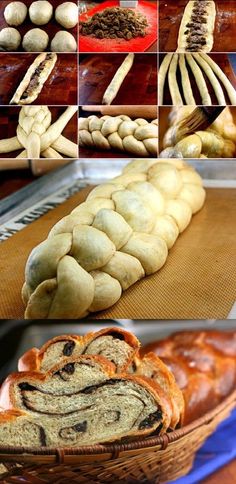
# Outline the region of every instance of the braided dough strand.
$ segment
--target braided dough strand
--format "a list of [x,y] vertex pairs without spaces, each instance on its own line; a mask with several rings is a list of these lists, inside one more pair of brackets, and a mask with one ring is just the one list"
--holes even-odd
[[[136,160],[127,165],[122,174],[108,182],[93,189],[85,202],[81,204],[54,226],[46,240],[33,250],[26,264],[25,279],[22,295],[26,307],[25,318],[81,318],[92,312],[108,308],[119,300],[121,293],[144,276],[153,274],[165,264],[169,249],[173,246],[178,236],[189,224],[193,214],[200,210],[204,203],[205,195],[200,176],[189,166],[181,160],[163,160],[155,161]],[[147,122],[143,127],[149,127]]]
[[164,95],[164,89],[166,77],[172,58],[173,54],[168,53],[164,58],[162,63],[159,69],[158,76],[158,105],[163,105]]

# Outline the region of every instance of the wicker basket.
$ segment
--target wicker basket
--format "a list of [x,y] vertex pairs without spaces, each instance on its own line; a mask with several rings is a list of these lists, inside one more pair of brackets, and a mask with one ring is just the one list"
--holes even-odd
[[208,436],[215,430],[219,423],[225,419],[236,405],[236,390],[212,411],[208,412],[205,416],[178,430],[159,437],[153,437],[137,442],[125,444],[96,445],[76,448],[65,448],[61,449],[53,448],[26,448],[0,447],[0,466],[6,471],[1,476],[0,483],[25,483],[38,484],[53,483],[57,484],[80,483],[98,484],[105,483],[148,483],[153,484],[162,483],[173,480],[186,474],[191,469],[196,452],[202,445]]

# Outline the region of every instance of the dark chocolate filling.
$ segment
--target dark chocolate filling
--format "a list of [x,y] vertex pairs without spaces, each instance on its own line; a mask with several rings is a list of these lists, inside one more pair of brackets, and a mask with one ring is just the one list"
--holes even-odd
[[161,410],[159,410],[151,414],[142,421],[139,425],[139,430],[142,430],[147,429],[152,427],[153,425],[154,424],[162,419],[162,414]]
[[66,343],[63,349],[63,355],[66,356],[71,356],[75,347],[75,343],[74,341],[70,341]]

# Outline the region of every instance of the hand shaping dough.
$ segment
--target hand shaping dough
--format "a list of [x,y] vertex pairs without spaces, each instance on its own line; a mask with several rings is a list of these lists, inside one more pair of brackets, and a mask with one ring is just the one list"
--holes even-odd
[[48,23],[52,17],[53,13],[53,8],[50,2],[49,2],[45,0],[40,0],[32,3],[29,9],[29,14],[31,22],[37,25],[44,25]]
[[58,31],[54,37],[51,42],[51,51],[54,52],[76,52],[77,48],[77,44],[75,39],[72,34],[66,31]]
[[27,8],[26,6],[23,2],[17,1],[13,2],[12,2],[7,5],[4,11],[4,17],[8,25],[15,26],[21,25],[24,21],[27,15]]
[[27,32],[23,38],[22,46],[26,52],[42,52],[46,50],[49,40],[48,34],[44,31],[42,29],[34,28]]
[[45,83],[53,69],[57,60],[57,55],[54,53],[43,53],[38,55],[32,64],[27,71],[24,77],[9,104],[30,104],[36,100],[42,89]]
[[19,48],[21,41],[21,36],[19,32],[14,28],[8,27],[10,28],[5,28],[0,31],[0,48],[2,48],[2,50],[11,51],[15,51]]
[[78,8],[76,4],[72,2],[65,2],[57,7],[55,11],[55,17],[56,21],[66,29],[70,29],[76,26],[78,22]]
[[26,308],[25,317],[43,319],[80,318],[94,311],[107,309],[120,298],[121,288],[125,290],[144,276],[153,274],[164,265],[168,254],[168,248],[172,247],[177,237],[187,226],[190,222],[192,215],[202,208],[205,198],[205,193],[201,179],[192,167],[179,160],[157,160],[151,166],[141,167],[139,160],[128,165],[122,175],[91,191],[87,200],[74,209],[72,213],[60,221],[54,226],[46,240],[33,249],[26,264],[25,279],[22,295]]

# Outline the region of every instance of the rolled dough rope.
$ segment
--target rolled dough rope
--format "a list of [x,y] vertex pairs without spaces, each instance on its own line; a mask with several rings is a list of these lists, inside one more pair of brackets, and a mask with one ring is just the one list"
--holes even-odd
[[168,75],[169,87],[170,92],[173,104],[174,105],[183,105],[183,101],[180,93],[177,81],[176,74],[178,62],[178,54],[174,54],[171,61]]
[[[24,104],[28,105],[35,101],[42,90],[45,82],[46,82],[54,67],[57,60],[57,55],[54,53],[43,53],[38,55],[27,71],[23,79],[17,89],[13,97],[10,102],[10,104]],[[26,93],[29,88],[31,82],[34,84],[31,87],[30,92]],[[25,96],[27,97],[22,97],[24,93],[29,94]]]
[[19,150],[19,149],[23,148],[23,146],[20,142],[17,137],[12,137],[12,138],[0,140],[0,153],[7,153],[13,151]]
[[164,89],[166,77],[169,67],[173,55],[172,53],[168,53],[164,58],[161,65],[159,69],[158,76],[158,105],[163,105],[164,99]]
[[51,148],[71,158],[77,158],[78,156],[78,145],[75,143],[74,143],[63,136],[61,135],[52,143]]
[[65,127],[73,116],[78,110],[78,106],[69,106],[57,120],[49,127],[47,131],[41,138],[41,150],[43,151],[49,147],[50,145],[54,143],[61,134]]
[[[206,9],[207,13],[204,17],[206,18],[207,22],[203,24],[200,24],[201,28],[203,27],[206,31],[202,36],[206,39],[206,44],[199,47],[198,52],[210,52],[212,49],[214,41],[214,32],[216,13],[216,9],[215,2],[211,0],[206,1]],[[187,4],[183,15],[179,31],[178,40],[177,52],[186,52],[188,48],[187,38],[189,34],[185,34],[187,30],[194,31],[194,27],[186,27],[191,21],[195,0],[190,0]]]
[[34,248],[28,259],[25,272],[26,281],[22,292],[23,300],[26,306],[25,318],[53,318],[80,318],[92,312],[109,308],[119,300],[121,293],[146,275],[154,274],[165,264],[169,249],[173,246],[178,236],[189,224],[193,214],[202,208],[205,198],[205,192],[202,186],[202,180],[195,170],[181,160],[155,160],[153,164],[136,160],[127,165],[121,176],[114,178],[107,183],[92,190],[85,202],[81,204],[54,226],[46,240]]
[[223,90],[218,80],[213,71],[206,61],[202,58],[200,54],[196,53],[193,53],[192,55],[201,67],[204,72],[210,81],[211,83],[217,98],[219,105],[226,105],[226,102]]
[[183,92],[185,100],[187,105],[196,105],[195,99],[194,98],[188,70],[186,66],[185,58],[185,54],[179,54],[179,64],[181,76]]
[[230,82],[227,77],[217,64],[213,61],[213,59],[206,54],[201,54],[201,58],[205,61],[206,61],[213,71],[218,77],[221,81],[225,88],[227,92],[232,105],[236,105],[236,91]]
[[200,68],[194,59],[193,60],[192,54],[186,54],[186,58],[189,65],[191,69],[197,85],[202,99],[202,105],[210,106],[212,103],[211,98],[208,91],[207,85],[201,70]]
[[50,147],[50,148],[47,149],[40,154],[45,158],[64,159],[63,158],[57,151]]
[[27,156],[27,152],[28,151],[24,150],[17,156],[16,155],[16,159],[29,158]]
[[102,104],[106,104],[108,105],[112,103],[118,92],[126,76],[130,70],[133,64],[134,60],[134,55],[133,53],[129,53],[121,65],[118,69],[111,82],[107,88],[103,96]]

